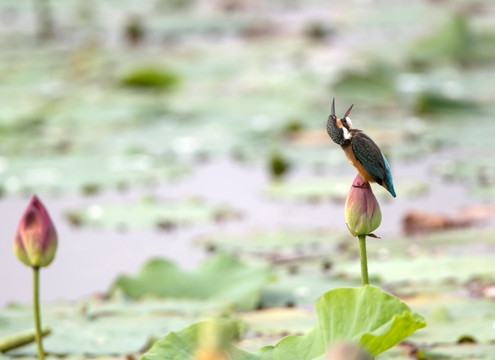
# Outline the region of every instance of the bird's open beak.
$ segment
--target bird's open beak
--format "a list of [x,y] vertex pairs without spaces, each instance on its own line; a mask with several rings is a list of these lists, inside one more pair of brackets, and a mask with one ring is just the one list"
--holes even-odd
[[343,118],[345,119],[350,113],[354,105],[355,104],[352,104],[345,114]]

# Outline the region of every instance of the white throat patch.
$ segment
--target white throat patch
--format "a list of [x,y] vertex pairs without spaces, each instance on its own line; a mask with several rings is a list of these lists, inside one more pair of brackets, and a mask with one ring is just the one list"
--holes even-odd
[[344,139],[349,140],[351,137],[349,131],[348,132],[347,128],[343,127],[342,126],[343,134]]

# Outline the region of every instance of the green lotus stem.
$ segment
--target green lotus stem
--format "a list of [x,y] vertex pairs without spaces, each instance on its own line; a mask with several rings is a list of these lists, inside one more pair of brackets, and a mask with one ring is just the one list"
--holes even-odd
[[[33,329],[21,332],[5,337],[0,338],[0,353],[4,353],[11,350],[18,348],[31,343],[35,341],[36,335],[36,331]],[[42,336],[50,335],[51,329],[47,327],[42,329]]]
[[358,236],[359,240],[360,256],[361,270],[361,274],[363,286],[365,285],[369,285],[368,272],[367,260],[366,241],[366,235],[360,235]]
[[44,353],[42,343],[41,321],[40,317],[39,294],[39,267],[34,265],[33,270],[34,279],[33,277],[33,300],[35,323],[36,337],[35,335],[37,345],[38,355],[38,360],[44,360]]

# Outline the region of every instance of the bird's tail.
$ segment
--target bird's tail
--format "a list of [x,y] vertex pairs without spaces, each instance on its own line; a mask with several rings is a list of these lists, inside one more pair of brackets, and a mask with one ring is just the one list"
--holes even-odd
[[389,191],[394,198],[396,197],[396,195],[393,184],[392,179],[386,178],[384,181],[385,188]]

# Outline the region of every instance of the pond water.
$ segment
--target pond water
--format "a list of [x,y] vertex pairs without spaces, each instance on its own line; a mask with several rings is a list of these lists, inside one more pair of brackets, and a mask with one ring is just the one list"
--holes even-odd
[[[198,165],[190,176],[161,186],[134,188],[126,192],[108,191],[96,196],[88,197],[71,195],[42,197],[52,216],[59,232],[59,247],[56,258],[52,265],[42,271],[41,301],[72,300],[97,292],[105,292],[119,273],[137,271],[145,260],[154,257],[164,257],[172,259],[184,268],[194,268],[206,255],[205,251],[192,243],[194,239],[203,235],[221,232],[236,232],[243,233],[261,229],[304,228],[346,228],[342,203],[323,201],[316,203],[294,202],[270,199],[263,195],[263,190],[270,181],[267,170],[260,166],[248,165],[224,158]],[[226,203],[241,211],[243,215],[240,219],[178,228],[172,231],[130,229],[125,231],[82,227],[76,228],[68,224],[63,214],[68,210],[85,204],[106,203],[117,200],[137,198],[149,193],[170,199],[197,196],[216,203]],[[415,209],[454,215],[463,207],[474,202],[463,184],[442,182],[438,177],[429,176],[430,169],[436,162],[451,156],[448,151],[419,161],[394,165],[395,182],[407,179],[431,179],[429,195],[413,199],[401,199],[400,193],[397,198],[381,202],[383,221],[377,233],[384,238],[390,238],[401,232],[401,220],[406,210]],[[31,270],[19,262],[13,253],[11,239],[14,235],[19,218],[28,202],[26,198],[7,197],[0,201],[0,221],[4,235],[4,241],[0,242],[0,253],[5,254],[0,265],[1,281],[0,306],[13,301],[27,303],[31,302]],[[289,175],[288,180],[314,178],[314,174],[299,171]],[[348,175],[351,184],[354,174],[352,168],[348,167],[343,175]],[[336,175],[330,171],[317,176],[330,178]]]

